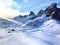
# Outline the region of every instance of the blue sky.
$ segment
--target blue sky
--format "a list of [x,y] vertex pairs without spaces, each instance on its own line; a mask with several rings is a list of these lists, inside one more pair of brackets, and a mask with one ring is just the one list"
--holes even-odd
[[12,7],[19,10],[22,12],[24,12],[28,11],[26,12],[30,11],[34,11],[36,13],[41,9],[45,8],[51,4],[52,2],[56,2],[59,3],[60,1],[58,0],[49,0],[51,1],[47,0],[12,0],[15,1],[17,4],[18,2],[18,7],[16,8],[17,7]]
[[36,15],[37,13],[40,9],[44,9],[52,3],[55,2],[59,3],[58,4],[59,7],[60,5],[60,0],[0,0],[0,17],[3,16],[1,17],[6,16],[13,16],[13,17],[20,14],[20,15],[29,14],[30,11],[33,11]]

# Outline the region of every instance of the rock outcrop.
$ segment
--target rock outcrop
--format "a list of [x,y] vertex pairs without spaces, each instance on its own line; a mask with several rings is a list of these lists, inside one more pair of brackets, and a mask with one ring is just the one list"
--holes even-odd
[[57,3],[52,3],[49,7],[48,5],[48,9],[47,7],[46,9],[42,11],[42,10],[39,11],[37,15],[41,15],[40,16],[44,14],[44,12],[47,18],[51,17],[53,19],[60,20],[60,8],[57,7]]
[[39,16],[43,15],[43,10],[40,10],[37,14],[37,16]]
[[35,15],[33,11],[32,12],[31,10],[29,15]]

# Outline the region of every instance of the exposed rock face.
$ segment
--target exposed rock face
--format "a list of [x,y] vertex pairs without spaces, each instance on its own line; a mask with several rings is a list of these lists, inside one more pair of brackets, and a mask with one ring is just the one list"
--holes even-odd
[[60,20],[60,8],[57,8],[57,3],[52,3],[49,7],[44,10],[40,10],[37,14],[37,17],[32,10],[31,12],[30,10],[30,14],[27,16],[28,15],[23,16],[19,15],[20,18],[24,18],[29,17],[30,19],[34,19],[39,16],[41,17],[44,13],[45,14],[47,18],[52,17],[49,19],[53,18],[52,19]]
[[56,10],[52,17],[53,19],[60,20],[60,8],[56,8]]
[[27,15],[23,16],[19,15],[20,18],[25,18],[26,16]]
[[60,8],[57,8],[57,3],[52,3],[49,7],[44,10],[44,12],[48,13],[45,15],[48,17],[52,16],[52,19],[60,20]]
[[29,15],[35,15],[33,11],[32,12],[31,10]]
[[57,3],[52,3],[49,7],[44,10],[40,10],[37,14],[37,16],[42,16],[44,13],[48,19],[50,17],[53,19],[60,20],[60,8],[57,8]]
[[37,16],[41,16],[43,14],[43,10],[40,10],[37,14]]
[[52,3],[48,8],[46,8],[45,12],[47,13],[46,16],[48,17],[52,15],[52,13],[56,11],[57,5],[56,3]]
[[30,11],[30,13],[27,17],[31,20],[35,19],[37,17],[33,11]]

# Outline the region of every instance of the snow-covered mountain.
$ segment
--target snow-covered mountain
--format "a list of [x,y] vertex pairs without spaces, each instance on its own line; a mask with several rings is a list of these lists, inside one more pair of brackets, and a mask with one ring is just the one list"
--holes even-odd
[[[60,29],[59,31],[60,27],[60,21],[53,20],[49,20],[49,21],[43,23],[43,25],[39,28],[34,29],[30,30],[25,30],[26,32],[25,33],[23,32],[21,31],[23,30],[19,31],[20,29],[19,30],[8,33],[8,32],[3,30],[1,31],[0,32],[2,32],[0,36],[1,37],[0,42],[1,45],[60,45]],[[4,32],[6,33],[3,33]],[[4,37],[4,38],[3,39],[3,37]],[[2,44],[2,42],[3,42],[3,43]]]
[[42,16],[39,16],[35,15],[31,10],[30,14],[25,17],[23,16],[24,17],[19,17],[19,16],[14,18],[15,21],[16,19],[16,21],[24,23],[24,24],[20,26],[26,28],[29,27],[34,28],[39,26],[43,24],[43,22],[47,21],[47,19],[46,14],[42,14]]
[[29,15],[22,16],[20,15],[12,19],[18,21],[19,22],[26,23],[27,21],[32,20],[35,18],[36,18],[36,16],[32,10]]
[[[42,11],[42,10],[39,11],[37,15],[36,15],[31,11],[29,15],[25,16],[20,16],[20,15],[10,20],[9,18],[7,22],[7,19],[6,21],[4,17],[4,20],[0,19],[0,26],[3,25],[4,26],[5,25],[11,25],[7,28],[1,29],[0,32],[0,45],[60,45],[60,8],[57,8],[57,4],[55,3],[51,3],[53,4],[49,6],[49,7]],[[14,22],[12,23],[10,24],[10,22]]]
[[38,27],[44,23],[44,22],[48,20],[53,19],[59,20],[60,18],[60,12],[59,14],[60,10],[59,12],[60,8],[57,8],[57,4],[55,3],[53,3],[53,4],[49,6],[49,7],[44,10],[40,10],[37,14],[38,15],[33,14],[35,13],[31,11],[29,15],[25,16],[19,16],[14,18],[15,21],[16,19],[16,21],[24,23],[21,27],[32,27],[33,28]]

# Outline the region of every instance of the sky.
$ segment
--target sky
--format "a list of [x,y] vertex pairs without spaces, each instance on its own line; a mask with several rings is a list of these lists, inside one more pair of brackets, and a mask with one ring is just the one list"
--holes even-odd
[[60,0],[0,0],[0,17],[14,17],[20,15],[26,15],[27,14],[28,15],[30,11],[33,11],[36,15],[38,11],[42,9],[44,9],[52,3],[55,2],[59,4],[60,7]]

